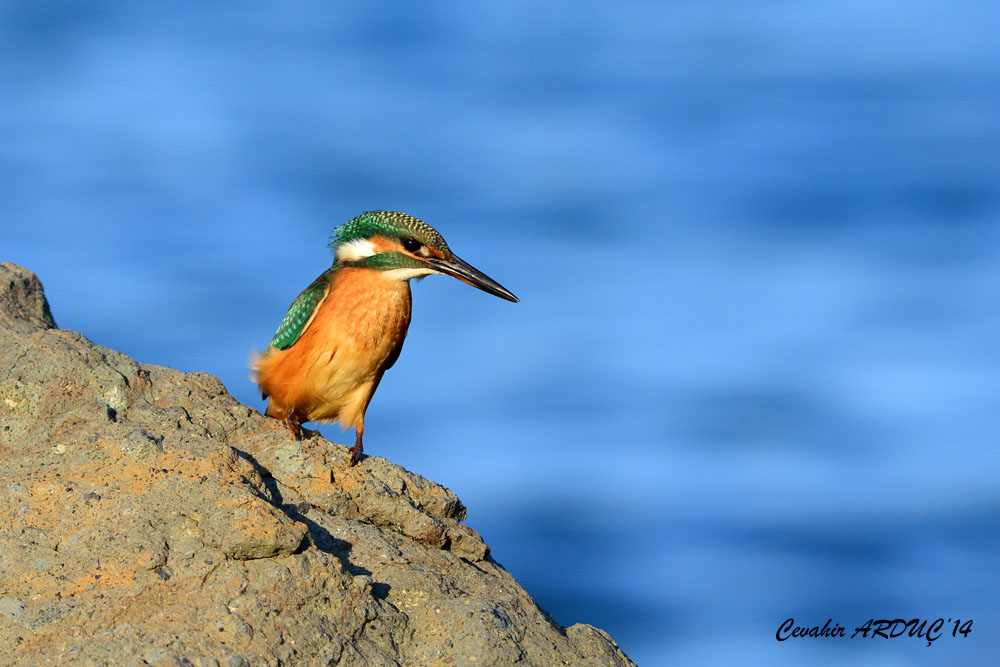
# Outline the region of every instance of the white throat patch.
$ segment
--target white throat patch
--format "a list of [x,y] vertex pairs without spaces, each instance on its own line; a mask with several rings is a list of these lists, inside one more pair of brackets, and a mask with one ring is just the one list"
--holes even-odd
[[376,250],[374,244],[370,241],[366,239],[355,239],[337,246],[335,256],[337,261],[356,261],[370,257],[376,254]]
[[382,275],[390,279],[400,281],[407,281],[414,278],[421,278],[437,272],[429,268],[401,268],[381,271]]

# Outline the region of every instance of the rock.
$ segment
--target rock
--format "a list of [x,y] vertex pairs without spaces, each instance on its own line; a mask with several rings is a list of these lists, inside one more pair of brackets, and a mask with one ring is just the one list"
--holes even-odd
[[34,329],[51,329],[57,326],[53,318],[40,281],[34,274],[19,266],[4,262],[0,266],[0,321],[5,326],[16,331],[30,331]]
[[16,664],[366,665],[433,664],[632,665],[608,635],[587,625],[560,628],[490,555],[488,547],[474,530],[462,524],[466,508],[450,490],[372,456],[353,469],[345,465],[347,449],[317,436],[297,443],[281,424],[234,400],[216,377],[138,363],[123,354],[95,345],[76,332],[57,329],[37,278],[22,267],[0,263],[0,478],[4,479],[0,503],[0,651]]

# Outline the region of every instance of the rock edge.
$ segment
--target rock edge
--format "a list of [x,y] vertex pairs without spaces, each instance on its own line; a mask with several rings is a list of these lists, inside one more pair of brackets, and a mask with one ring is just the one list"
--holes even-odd
[[365,665],[438,664],[633,665],[607,634],[586,624],[560,628],[491,556],[480,535],[462,523],[466,509],[450,490],[374,456],[353,469],[344,465],[347,448],[318,437],[297,443],[278,422],[234,400],[216,377],[143,364],[56,326],[38,278],[21,266],[0,265],[0,516],[0,647],[13,664],[243,665],[322,664]]

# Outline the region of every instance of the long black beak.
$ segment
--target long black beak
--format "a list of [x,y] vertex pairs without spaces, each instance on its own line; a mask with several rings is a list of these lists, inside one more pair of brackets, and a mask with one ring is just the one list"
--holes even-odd
[[494,295],[512,302],[520,302],[516,296],[498,283],[453,254],[448,259],[428,259],[427,264],[435,270],[454,277],[468,284]]

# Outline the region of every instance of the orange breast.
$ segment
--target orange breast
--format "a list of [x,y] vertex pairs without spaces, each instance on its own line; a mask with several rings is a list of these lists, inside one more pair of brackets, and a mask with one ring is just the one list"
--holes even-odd
[[300,420],[338,420],[346,427],[363,425],[364,412],[382,374],[398,355],[410,321],[411,301],[408,283],[388,279],[375,270],[347,268],[338,271],[315,317],[293,346],[285,350],[270,348],[256,363],[257,381],[263,391],[271,397],[268,414],[282,419],[290,407]]

